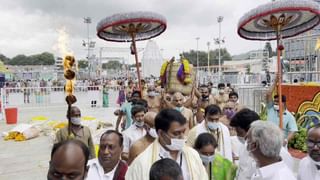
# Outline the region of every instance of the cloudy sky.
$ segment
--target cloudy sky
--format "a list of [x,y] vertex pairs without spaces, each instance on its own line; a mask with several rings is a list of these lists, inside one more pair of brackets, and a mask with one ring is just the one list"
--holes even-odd
[[[115,13],[138,11],[152,11],[161,14],[167,18],[167,30],[158,37],[154,38],[160,49],[163,49],[163,54],[165,58],[173,56],[184,50],[196,49],[196,37],[200,37],[199,44],[199,50],[207,50],[206,42],[211,41],[211,48],[218,48],[213,43],[213,38],[218,37],[218,32],[219,26],[217,22],[217,16],[225,16],[222,25],[222,37],[225,37],[226,43],[222,46],[227,48],[232,55],[248,51],[254,49],[263,48],[265,42],[250,41],[242,39],[236,33],[238,21],[242,15],[251,9],[270,1],[271,0],[1,0],[0,13],[0,23],[2,28],[0,28],[0,52],[8,57],[12,57],[18,54],[34,54],[46,51],[53,52],[56,56],[60,55],[56,47],[58,39],[58,30],[64,27],[69,36],[69,47],[78,59],[86,57],[86,51],[82,46],[82,40],[87,40],[87,26],[83,22],[83,17],[92,17],[92,22],[90,25],[90,36],[96,43],[96,48],[95,52],[97,55],[99,47],[129,47],[128,43],[117,43],[107,42],[97,38],[96,33],[96,24],[102,19]],[[141,48],[145,47],[146,41],[136,44]]]

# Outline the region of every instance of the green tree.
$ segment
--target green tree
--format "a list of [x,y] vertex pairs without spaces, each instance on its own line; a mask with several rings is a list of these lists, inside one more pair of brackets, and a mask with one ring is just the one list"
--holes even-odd
[[[190,63],[194,65],[195,66],[197,66],[197,51],[193,50],[188,51],[190,52],[183,52],[184,57],[188,59]],[[219,50],[217,49],[210,51],[210,65],[218,65],[219,63]],[[208,53],[205,51],[199,51],[198,56],[199,54],[199,66],[207,66],[208,64]],[[221,60],[221,64],[225,63],[223,62],[225,61],[232,60],[231,56],[227,50],[226,48],[222,48],[220,52]]]
[[113,60],[109,61],[107,63],[103,63],[102,66],[103,69],[121,69],[122,64],[118,61],[114,61]]
[[2,54],[0,54],[0,59],[4,64],[8,64],[8,63],[10,60],[11,59]]
[[14,57],[10,60],[8,62],[9,65],[54,65],[55,61],[54,56],[52,53],[44,52],[44,53],[27,56],[22,54],[18,55]]
[[16,56],[11,59],[8,63],[10,65],[29,65],[30,59],[26,56],[22,54],[20,54]]
[[86,60],[79,60],[78,63],[78,68],[80,69],[84,69],[88,67],[88,61]]

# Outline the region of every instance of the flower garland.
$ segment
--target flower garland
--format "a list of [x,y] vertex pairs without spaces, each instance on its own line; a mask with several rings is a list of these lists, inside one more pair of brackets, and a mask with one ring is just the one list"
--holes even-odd
[[180,82],[186,85],[192,82],[190,74],[190,65],[188,60],[184,58],[184,59],[181,60],[181,65],[177,73],[177,77]]
[[166,73],[169,62],[170,61],[166,61],[162,64],[160,72],[160,77],[161,85],[164,85],[166,82]]

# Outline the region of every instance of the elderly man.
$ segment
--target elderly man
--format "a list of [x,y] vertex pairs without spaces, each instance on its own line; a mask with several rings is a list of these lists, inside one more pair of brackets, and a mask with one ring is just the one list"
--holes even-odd
[[132,124],[129,128],[124,131],[123,132],[124,137],[123,146],[124,146],[122,155],[122,159],[124,160],[128,160],[129,156],[129,150],[132,145],[138,140],[144,136],[146,135],[146,131],[144,122],[144,118],[146,111],[145,107],[139,105],[135,105],[132,109],[132,115],[134,120],[134,124]]
[[191,146],[192,148],[194,145],[195,141],[200,134],[205,133],[209,133],[213,135],[218,142],[218,146],[217,151],[224,157],[232,161],[231,141],[229,129],[224,124],[220,122],[221,115],[221,111],[218,105],[209,105],[205,110],[205,121],[202,122],[191,129],[188,135],[187,142],[187,144]]
[[98,154],[98,158],[90,160],[88,163],[89,168],[87,180],[124,180],[124,177],[128,168],[127,164],[125,162],[120,160],[121,153],[123,148],[123,139],[122,135],[118,132],[113,130],[108,130],[101,135],[99,149]]
[[[71,123],[67,126],[59,130],[56,135],[56,142],[61,142],[70,139],[77,139],[81,141],[89,148],[90,154],[90,159],[96,158],[95,157],[95,150],[90,130],[88,127],[84,126],[81,125],[81,113],[79,108],[75,106],[72,106],[70,112],[70,117]],[[69,116],[67,113],[67,118],[69,118]]]
[[189,108],[184,107],[184,96],[179,92],[175,92],[173,96],[173,102],[172,102],[176,110],[182,113],[182,115],[186,118],[187,122],[187,133],[194,125],[193,114],[192,110],[188,109]]
[[308,156],[304,158],[300,161],[298,173],[298,180],[319,180],[320,178],[320,170],[319,172],[320,166],[320,124],[318,124],[313,127],[311,127],[308,131],[307,140],[306,140],[308,151]]
[[83,180],[86,178],[88,170],[87,164],[89,157],[89,150],[85,144],[78,140],[69,140],[63,141],[58,143],[53,146],[51,153],[51,159],[49,163],[49,168],[47,176],[47,180],[59,180],[64,179]]
[[158,137],[154,125],[154,120],[157,114],[153,112],[147,112],[144,118],[144,121],[147,128],[147,132],[145,136],[138,140],[130,147],[129,154],[129,160],[127,161],[129,165],[130,165],[133,160],[146,149],[149,145],[153,143],[156,138]]
[[247,149],[249,153],[255,160],[258,168],[255,173],[250,180],[262,180],[260,179],[267,180],[294,180],[296,179],[293,173],[284,162],[281,158],[280,155],[281,148],[283,144],[283,135],[281,131],[277,126],[270,122],[266,121],[260,121],[260,120],[252,123],[247,136]]
[[[256,165],[253,158],[249,155],[249,153],[246,148],[245,142],[245,138],[250,127],[251,123],[260,119],[259,115],[256,112],[246,108],[245,108],[236,113],[235,116],[231,119],[230,126],[234,127],[237,133],[238,142],[241,142],[236,144],[235,139],[231,140],[233,147],[232,145],[233,153],[234,157],[239,157],[239,163],[237,172],[237,176],[236,179],[239,180],[250,180],[252,176],[256,170]],[[280,153],[281,158],[283,159],[287,166],[293,169],[293,160],[291,156],[288,152],[284,147],[282,147]]]
[[185,139],[184,139],[186,127],[185,128],[186,120],[181,113],[175,110],[171,109],[164,109],[156,116],[155,121],[155,125],[157,133],[159,138],[155,140],[152,144],[148,146],[146,150],[142,153],[132,162],[126,175],[126,179],[133,180],[145,180],[149,179],[149,171],[153,163],[160,159],[167,158],[172,159],[178,163],[182,170],[183,178],[186,180],[204,180],[208,179],[208,177],[197,152],[190,147],[185,145]]

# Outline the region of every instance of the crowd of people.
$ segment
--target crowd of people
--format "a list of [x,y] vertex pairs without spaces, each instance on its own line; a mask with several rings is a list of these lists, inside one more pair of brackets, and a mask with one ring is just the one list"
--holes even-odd
[[[267,104],[267,120],[262,121],[256,112],[247,108],[238,101],[239,97],[230,84],[220,83],[214,88],[212,83],[193,88],[190,94],[183,94],[179,92],[170,93],[165,91],[161,86],[154,83],[141,82],[141,92],[132,81],[128,81],[119,93],[118,101],[121,107],[113,113],[119,117],[113,130],[108,130],[101,135],[98,153],[95,152],[90,131],[87,127],[81,125],[81,114],[80,109],[74,106],[68,115],[71,125],[57,132],[57,141],[52,150],[50,164],[47,177],[51,180],[58,179],[116,180],[206,180],[283,180],[313,180],[320,179],[320,125],[315,125],[308,130],[307,138],[308,156],[301,160],[298,172],[294,172],[293,160],[287,149],[287,145],[298,129],[295,119],[286,108],[286,97],[272,94],[276,82],[271,86],[266,98]],[[279,129],[279,98],[283,103],[283,128]]]

